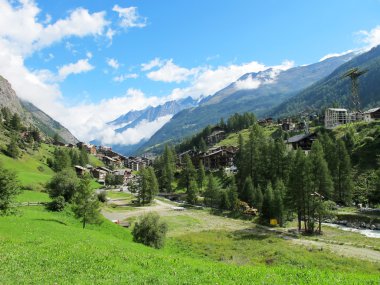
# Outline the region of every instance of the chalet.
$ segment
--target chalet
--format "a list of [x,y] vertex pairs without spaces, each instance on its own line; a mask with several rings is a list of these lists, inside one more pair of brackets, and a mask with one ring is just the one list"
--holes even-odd
[[271,118],[267,118],[260,120],[258,120],[258,124],[261,126],[267,126],[273,124],[273,118],[269,117]]
[[307,134],[302,134],[291,137],[284,142],[288,145],[289,150],[290,149],[291,149],[295,150],[299,148],[305,151],[309,151],[311,149],[312,143],[316,140],[317,136],[316,133],[309,133]]
[[106,176],[108,172],[107,171],[100,168],[94,168],[96,169],[92,169],[91,172],[94,178],[100,183],[105,183]]
[[178,154],[178,164],[179,166],[183,165],[185,161],[184,160],[186,154],[188,154],[190,157],[194,165],[198,165],[199,161],[197,164],[198,158],[198,152],[194,150],[189,150],[182,153]]
[[330,129],[332,129],[340,125],[348,123],[350,121],[350,117],[347,111],[347,109],[337,108],[327,108],[325,112],[325,128]]
[[82,176],[88,172],[88,169],[79,165],[75,165],[74,167],[77,175],[80,176]]
[[225,138],[225,132],[222,128],[218,127],[214,127],[211,134],[210,135],[206,137],[206,142],[208,145],[212,145],[217,143],[221,141],[221,140]]
[[225,167],[232,166],[237,150],[237,148],[233,147],[213,147],[215,148],[210,148],[207,152],[203,154],[200,158],[206,170],[213,170],[218,169],[221,167]]
[[116,167],[117,165],[117,161],[113,158],[107,156],[103,156],[102,160],[104,163],[105,164],[110,167]]
[[110,173],[113,171],[109,169],[110,168],[102,167],[97,167],[97,169],[105,171],[106,173]]
[[82,142],[79,142],[75,145],[80,149],[85,149],[89,154],[96,155],[97,152],[96,147],[96,146]]
[[378,107],[376,108],[370,109],[364,112],[364,121],[369,122],[380,119],[380,107]]
[[152,160],[146,158],[140,157],[128,157],[128,158],[125,164],[127,167],[135,171],[138,171],[151,165],[152,165]]
[[113,172],[114,175],[117,176],[121,176],[123,180],[123,184],[125,185],[128,184],[129,180],[132,179],[133,175],[132,173],[132,169],[124,169],[122,170],[118,170]]
[[295,124],[290,122],[283,122],[281,125],[282,130],[285,131],[291,131],[295,129]]

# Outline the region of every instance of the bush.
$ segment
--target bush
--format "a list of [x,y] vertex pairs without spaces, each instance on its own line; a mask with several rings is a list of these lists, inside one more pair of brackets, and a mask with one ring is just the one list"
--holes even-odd
[[65,206],[65,200],[63,196],[59,196],[55,198],[51,202],[47,204],[47,207],[49,210],[59,212],[64,210]]
[[152,247],[157,248],[162,248],[164,245],[166,235],[168,227],[166,223],[160,221],[160,216],[156,213],[148,213],[140,218],[136,223],[132,232],[133,237],[133,241]]
[[102,191],[98,193],[97,196],[99,201],[103,203],[107,201],[107,195],[106,191]]

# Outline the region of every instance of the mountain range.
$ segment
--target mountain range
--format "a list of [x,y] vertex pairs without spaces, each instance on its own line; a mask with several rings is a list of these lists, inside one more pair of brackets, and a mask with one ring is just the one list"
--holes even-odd
[[244,74],[237,81],[232,83],[223,89],[217,92],[206,101],[196,107],[183,110],[177,114],[159,130],[141,147],[139,151],[152,150],[152,146],[159,146],[165,143],[175,143],[186,137],[196,133],[209,124],[214,124],[222,118],[227,118],[235,113],[250,112],[254,113],[259,117],[266,115],[268,111],[290,98],[296,95],[332,73],[337,68],[353,59],[357,55],[354,53],[345,54],[345,55],[329,58],[320,62],[308,65],[295,67],[285,70],[271,68],[261,72]]
[[16,92],[12,88],[11,84],[4,78],[0,75],[0,107],[7,107],[13,113],[17,113],[26,125],[32,125],[38,128],[41,132],[50,137],[53,137],[56,133],[64,143],[72,143],[74,144],[78,142],[77,138],[71,134],[69,130],[53,119],[41,110],[31,103],[23,100],[17,97]]

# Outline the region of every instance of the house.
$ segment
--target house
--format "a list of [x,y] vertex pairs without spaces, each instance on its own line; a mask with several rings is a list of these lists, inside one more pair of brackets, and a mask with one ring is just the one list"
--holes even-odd
[[281,125],[282,130],[285,131],[291,131],[295,129],[295,124],[290,122],[283,122]]
[[288,146],[289,149],[291,149],[295,150],[299,148],[305,151],[309,151],[311,149],[312,143],[316,140],[317,136],[316,133],[309,133],[307,134],[302,134],[294,136],[286,140],[285,142]]
[[96,169],[92,169],[91,172],[94,178],[100,183],[105,183],[106,176],[108,172],[107,171],[100,168],[94,168]]
[[364,112],[364,121],[369,122],[380,119],[380,107],[376,107],[378,108],[373,108],[368,110]]
[[128,184],[129,180],[132,179],[133,175],[132,173],[132,169],[123,169],[121,170],[117,170],[113,172],[113,176],[114,175],[118,177],[122,177],[123,183],[124,185]]
[[261,119],[263,120],[258,120],[258,124],[261,126],[267,126],[273,124],[273,118],[269,117],[270,118]]
[[236,157],[237,148],[233,147],[228,147],[222,146],[224,147],[218,147],[210,148],[207,152],[202,155],[201,155],[200,159],[202,162],[206,170],[213,170],[218,169],[221,167],[225,167],[232,166],[234,161],[235,155]]
[[340,125],[348,123],[350,121],[350,117],[347,111],[347,109],[337,108],[327,108],[325,112],[325,128],[330,129],[332,129]]
[[75,165],[74,167],[77,175],[80,176],[82,176],[88,172],[88,168],[87,170],[86,168],[79,165]]
[[225,138],[225,132],[222,128],[218,127],[214,127],[211,134],[210,135],[206,137],[206,142],[208,145],[212,145],[217,143],[221,141],[221,140]]
[[116,160],[110,157],[106,156],[105,155],[102,159],[102,160],[107,166],[112,167],[118,166],[117,165],[117,164]]
[[75,145],[80,149],[85,149],[89,154],[96,155],[97,151],[96,146],[82,142],[79,142]]

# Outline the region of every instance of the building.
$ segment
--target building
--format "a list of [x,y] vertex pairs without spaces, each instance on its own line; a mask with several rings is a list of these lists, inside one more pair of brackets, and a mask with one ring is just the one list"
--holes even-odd
[[325,128],[330,129],[332,129],[340,125],[348,123],[350,120],[349,115],[347,111],[347,109],[339,108],[327,108],[325,112]]
[[317,137],[316,133],[310,133],[306,134],[302,134],[294,136],[286,140],[285,142],[288,146],[289,149],[291,149],[295,150],[300,148],[301,149],[305,151],[309,151],[310,150],[313,143],[316,139]]
[[217,143],[219,142],[225,138],[225,132],[222,128],[218,127],[214,127],[216,128],[213,128],[212,133],[208,136],[206,138],[206,142],[208,145],[212,145]]
[[207,152],[200,156],[200,160],[201,160],[206,170],[214,170],[218,169],[222,167],[228,167],[233,165],[235,156],[236,156],[237,148],[231,146],[229,147],[222,146],[220,147],[216,147],[210,148]]
[[88,169],[79,165],[75,165],[74,167],[77,175],[80,176],[82,176],[88,172]]
[[106,170],[99,168],[94,168],[96,169],[92,169],[91,172],[94,178],[100,183],[105,183],[106,176],[108,172]]
[[127,185],[129,181],[133,178],[132,169],[125,169],[121,170],[117,170],[113,172],[114,175],[118,177],[122,177],[123,183],[125,185]]
[[364,121],[369,122],[380,119],[380,107],[376,107],[378,108],[373,108],[368,110],[364,112]]

